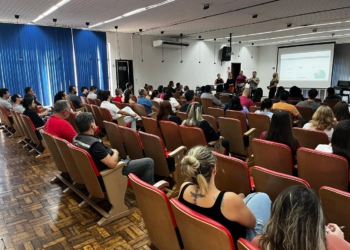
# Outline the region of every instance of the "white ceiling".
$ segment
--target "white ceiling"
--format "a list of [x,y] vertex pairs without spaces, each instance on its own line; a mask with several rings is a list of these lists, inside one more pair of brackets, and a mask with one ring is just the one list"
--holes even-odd
[[[181,33],[190,39],[195,39],[201,36],[205,39],[228,37],[230,32],[234,35],[233,42],[241,41],[246,44],[264,45],[274,43],[278,44],[288,41],[300,42],[305,41],[333,40],[350,41],[350,22],[345,22],[350,20],[350,0],[230,0],[212,0],[209,10],[203,10],[203,5],[209,2],[208,0],[175,0],[174,2],[105,24],[92,28],[96,30],[106,31],[115,30],[114,26],[119,26],[118,31],[125,33],[138,33],[139,28],[143,29],[142,35],[150,35],[159,36],[161,31],[164,31],[166,36],[177,36]],[[53,17],[58,19],[57,25],[79,28],[83,28],[88,21],[91,25],[115,18],[133,10],[159,3],[165,0],[72,0],[37,22],[38,25],[53,25]],[[0,22],[16,22],[14,15],[20,15],[19,23],[30,23],[40,15],[62,0],[0,0]],[[317,25],[277,32],[239,37],[238,36],[286,29],[287,23],[292,23],[292,28],[307,24],[312,25]],[[318,24],[341,22],[337,24],[321,25]],[[258,14],[258,18],[253,19],[252,14]],[[316,33],[311,31],[316,28]]]

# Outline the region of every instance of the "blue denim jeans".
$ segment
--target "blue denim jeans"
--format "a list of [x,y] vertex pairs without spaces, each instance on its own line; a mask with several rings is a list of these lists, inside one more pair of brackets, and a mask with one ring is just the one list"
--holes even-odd
[[250,241],[252,241],[255,236],[263,233],[264,232],[264,228],[263,228],[267,221],[269,220],[271,211],[271,201],[268,195],[264,193],[262,193],[256,192],[258,193],[253,193],[248,195],[244,200],[244,201],[248,207],[254,215],[256,219],[256,223],[255,227],[251,229],[247,229],[246,235],[246,239]]
[[143,158],[141,159],[134,160],[128,161],[129,160],[124,160],[127,164],[128,165],[124,167],[122,171],[122,174],[127,176],[128,174],[132,173],[136,175],[144,181],[152,185],[154,184],[154,161],[150,158]]

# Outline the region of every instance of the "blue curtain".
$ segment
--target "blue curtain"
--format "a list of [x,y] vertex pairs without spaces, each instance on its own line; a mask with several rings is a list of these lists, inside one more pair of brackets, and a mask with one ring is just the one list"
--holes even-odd
[[77,75],[78,83],[78,89],[83,86],[89,87],[93,85],[100,89],[109,89],[108,77],[107,58],[106,38],[106,34],[102,32],[93,32],[89,30],[73,30],[74,48],[76,60]]

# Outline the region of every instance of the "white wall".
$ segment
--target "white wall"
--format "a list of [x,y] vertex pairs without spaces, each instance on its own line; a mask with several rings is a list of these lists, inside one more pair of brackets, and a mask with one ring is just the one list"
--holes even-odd
[[[164,49],[164,63],[162,63],[162,52],[161,48],[153,48],[152,44],[153,40],[160,39],[153,36],[143,36],[143,64],[141,61],[141,55],[140,36],[136,35],[132,37],[132,34],[119,34],[120,50],[122,59],[134,60],[134,82],[136,90],[144,86],[145,83],[156,87],[160,85],[166,86],[171,79],[175,82],[180,82],[183,86],[188,85],[192,90],[197,86],[209,84],[213,84],[217,73],[221,74],[223,79],[226,80],[228,67],[231,67],[231,61],[241,63],[241,67],[247,77],[251,77],[251,72],[258,69],[258,59],[259,55],[257,47],[254,47],[254,54],[252,59],[251,56],[252,48],[241,47],[240,54],[238,58],[238,45],[233,48],[234,55],[231,58],[230,62],[225,62],[221,65],[219,51],[223,44],[216,43],[216,64],[214,64],[214,43],[201,41],[187,40],[190,44],[189,48],[183,49],[183,63],[181,63],[180,50]],[[107,33],[107,42],[110,43],[112,67],[112,89],[116,88],[116,72],[114,63],[116,58],[119,59],[117,51],[115,33]],[[201,63],[199,63],[199,43],[201,47]]]
[[269,84],[272,78],[273,73],[275,73],[277,69],[277,54],[278,50],[277,46],[260,46],[258,52],[258,77],[260,78],[260,82],[259,86],[263,89],[264,95],[265,96],[269,95],[268,94],[267,86],[269,86]]

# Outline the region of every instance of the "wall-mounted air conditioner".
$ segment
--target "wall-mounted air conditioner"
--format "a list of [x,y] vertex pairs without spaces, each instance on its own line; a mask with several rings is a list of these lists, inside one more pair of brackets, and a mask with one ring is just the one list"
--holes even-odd
[[164,48],[173,49],[181,49],[181,45],[182,47],[182,49],[187,48],[190,44],[186,42],[178,42],[174,41],[158,40],[154,40],[153,43],[153,47],[160,47],[161,49],[162,45]]

